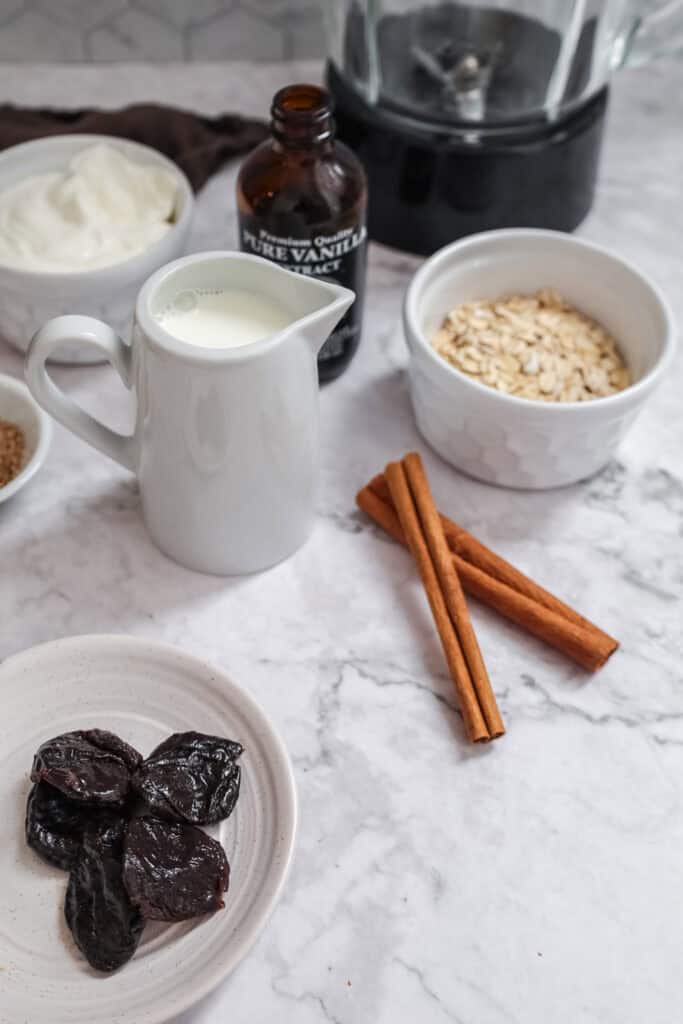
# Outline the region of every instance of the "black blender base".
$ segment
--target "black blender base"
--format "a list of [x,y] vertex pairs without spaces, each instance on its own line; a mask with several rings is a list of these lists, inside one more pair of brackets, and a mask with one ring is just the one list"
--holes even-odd
[[571,115],[551,125],[545,124],[528,129],[509,140],[468,145],[447,136],[410,129],[364,103],[331,65],[327,67],[327,83],[335,101],[338,137],[355,151],[365,166],[369,185],[368,231],[371,239],[403,250],[425,255],[458,238],[476,232],[505,227],[532,227],[571,231],[585,218],[592,204],[608,94],[607,87]]

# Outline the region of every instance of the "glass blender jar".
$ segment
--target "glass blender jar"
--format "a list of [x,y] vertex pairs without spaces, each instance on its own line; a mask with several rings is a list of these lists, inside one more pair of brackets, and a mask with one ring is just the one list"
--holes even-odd
[[369,177],[369,233],[373,239],[424,255],[462,235],[498,227],[525,226],[572,230],[581,222],[592,204],[611,71],[627,63],[639,63],[659,53],[674,53],[683,43],[683,0],[656,3],[645,0],[503,0],[484,3],[467,0],[327,0],[327,83],[335,100],[338,135],[360,155]]

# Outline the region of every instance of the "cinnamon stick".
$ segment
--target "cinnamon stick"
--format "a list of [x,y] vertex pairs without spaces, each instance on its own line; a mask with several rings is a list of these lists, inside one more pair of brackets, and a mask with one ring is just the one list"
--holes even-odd
[[386,468],[385,474],[394,504],[393,512],[404,540],[413,556],[426,593],[451,675],[457,691],[466,734],[472,743],[489,740],[489,732],[480,708],[461,646],[447,607],[430,554],[419,523],[416,509],[409,489],[404,470],[400,463],[391,463]]
[[492,739],[503,735],[505,731],[478,642],[471,621],[466,601],[422,462],[420,455],[412,451],[403,458],[402,463],[445,600],[459,639],[483,716]]
[[[602,666],[619,644],[577,613],[578,618],[587,625],[579,625],[519,591],[453,552],[453,561],[463,587],[467,592],[514,623],[574,660],[584,668],[593,671]],[[379,476],[357,494],[357,503],[361,509],[399,543],[406,545],[406,539],[395,511],[384,476]],[[514,574],[519,571],[505,563]]]
[[[588,630],[594,635],[596,644],[600,647],[602,660],[597,667],[605,662],[618,646],[617,641],[571,607],[563,602],[483,544],[462,527],[442,514],[441,519],[448,544],[452,551],[489,575],[576,625]],[[370,481],[368,488],[384,501],[391,501],[389,490],[383,475],[379,474]]]

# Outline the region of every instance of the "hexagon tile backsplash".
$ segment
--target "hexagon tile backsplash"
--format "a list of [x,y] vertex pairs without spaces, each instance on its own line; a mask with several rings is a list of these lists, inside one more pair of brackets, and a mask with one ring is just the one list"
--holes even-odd
[[0,61],[32,62],[217,60],[232,59],[279,60],[321,56],[323,51],[322,0],[0,0]]

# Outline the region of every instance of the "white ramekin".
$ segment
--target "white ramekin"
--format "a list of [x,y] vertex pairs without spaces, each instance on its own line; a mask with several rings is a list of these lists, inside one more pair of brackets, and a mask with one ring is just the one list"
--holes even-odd
[[[0,153],[0,191],[30,175],[65,169],[72,157],[90,145],[104,142],[122,151],[130,159],[145,164],[161,164],[177,178],[177,197],[175,222],[165,236],[145,251],[125,261],[92,271],[68,273],[34,272],[0,266],[0,335],[21,351],[25,351],[35,331],[49,318],[74,311],[102,319],[111,324],[118,332],[127,337],[137,294],[143,282],[158,268],[183,254],[190,226],[194,203],[193,193],[185,175],[173,162],[154,149],[129,140],[93,134],[72,134],[45,138],[14,146]],[[92,350],[66,344],[54,357],[57,362],[77,363],[101,361],[101,357]]]
[[[418,428],[428,443],[447,461],[469,475],[501,486],[540,489],[565,485],[591,476],[605,465],[669,365],[674,349],[674,327],[670,308],[658,288],[631,264],[600,247],[567,234],[542,230],[512,229],[479,234],[446,246],[426,261],[410,283],[404,303],[404,327],[410,354],[410,391]],[[578,308],[601,322],[615,336],[634,377],[634,384],[618,394],[586,402],[550,403],[513,397],[489,387],[458,371],[435,352],[428,342],[447,312],[457,304],[472,299],[493,298],[509,293],[532,293],[543,287],[553,287]]]

